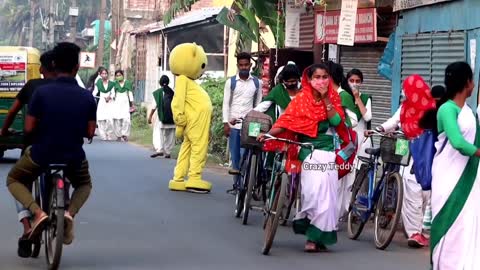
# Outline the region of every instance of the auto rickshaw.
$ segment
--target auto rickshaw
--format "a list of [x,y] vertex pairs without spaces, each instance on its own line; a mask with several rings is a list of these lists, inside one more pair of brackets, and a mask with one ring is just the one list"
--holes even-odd
[[[0,125],[3,125],[9,110],[15,100],[18,93],[28,80],[40,78],[40,51],[34,48],[29,47],[9,46],[0,46]],[[17,115],[11,127],[14,135],[6,136],[0,136],[0,158],[3,157],[5,151],[12,149],[24,149],[24,138],[23,133],[27,106],[25,106]]]

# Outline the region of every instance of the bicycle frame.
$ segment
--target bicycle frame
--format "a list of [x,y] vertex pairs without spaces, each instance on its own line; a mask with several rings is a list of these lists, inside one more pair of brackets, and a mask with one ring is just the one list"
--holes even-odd
[[360,215],[363,222],[367,222],[371,215],[375,210],[376,203],[377,203],[382,193],[385,192],[385,180],[388,175],[396,171],[396,165],[388,163],[382,165],[382,174],[377,184],[375,180],[377,177],[378,166],[380,166],[378,155],[377,157],[371,157],[368,166],[368,193],[367,198],[360,196],[359,202],[362,206],[366,206],[366,210],[362,211],[357,208],[354,209],[358,212],[364,212]]

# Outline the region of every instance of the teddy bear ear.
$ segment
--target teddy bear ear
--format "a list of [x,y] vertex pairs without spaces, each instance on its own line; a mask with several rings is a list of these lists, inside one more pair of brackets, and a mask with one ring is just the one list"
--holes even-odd
[[194,41],[193,46],[194,44],[193,49],[193,56],[195,59],[196,55],[198,46]]

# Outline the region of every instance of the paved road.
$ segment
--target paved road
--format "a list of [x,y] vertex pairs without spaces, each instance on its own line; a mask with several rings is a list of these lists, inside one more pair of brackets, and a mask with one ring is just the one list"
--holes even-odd
[[[87,147],[94,183],[94,190],[90,200],[76,219],[76,242],[65,249],[61,269],[81,270],[86,269],[119,270],[128,269],[143,270],[150,269],[183,270],[196,269],[227,270],[246,269],[313,269],[360,270],[380,269],[399,270],[428,269],[428,250],[416,251],[407,248],[404,240],[399,238],[385,251],[377,251],[373,244],[371,232],[367,231],[357,242],[346,239],[344,231],[339,236],[339,243],[332,248],[332,252],[323,254],[306,254],[302,252],[304,238],[293,234],[290,227],[280,229],[269,257],[260,254],[263,234],[260,225],[262,218],[261,213],[253,213],[251,225],[243,226],[233,216],[233,197],[224,193],[230,184],[229,177],[218,172],[208,171],[206,177],[214,182],[214,191],[208,195],[169,192],[167,188],[174,164],[172,160],[150,159],[148,151],[128,144],[95,142]],[[16,257],[16,240],[21,228],[15,219],[15,209],[5,185],[0,184],[0,270],[16,270],[45,269],[44,257],[34,260],[23,260]],[[6,159],[0,165],[0,175],[3,181],[18,152],[9,151]]]

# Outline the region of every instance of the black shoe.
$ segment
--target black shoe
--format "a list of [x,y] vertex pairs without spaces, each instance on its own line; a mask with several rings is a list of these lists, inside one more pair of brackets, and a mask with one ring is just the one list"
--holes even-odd
[[231,175],[240,175],[240,171],[239,170],[231,169],[227,172]]
[[19,257],[24,258],[30,258],[32,254],[32,244],[33,244],[32,240],[28,239],[28,235],[25,235],[21,237],[18,242],[18,248],[17,253]]
[[171,155],[165,155],[166,160],[167,159],[170,159],[171,157]]
[[160,157],[164,155],[164,153],[155,153],[150,156],[152,158]]

